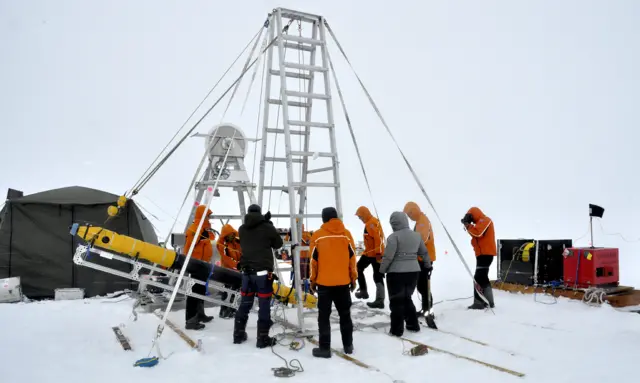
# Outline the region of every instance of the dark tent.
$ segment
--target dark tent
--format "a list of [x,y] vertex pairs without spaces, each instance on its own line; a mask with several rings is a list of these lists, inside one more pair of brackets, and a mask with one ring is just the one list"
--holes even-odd
[[[101,295],[135,287],[133,282],[123,278],[73,264],[73,256],[79,240],[68,232],[73,223],[89,223],[103,227],[107,216],[107,208],[117,203],[118,195],[84,187],[74,186],[36,193],[22,197],[20,193],[11,189],[5,205],[0,214],[0,279],[15,276],[21,277],[22,291],[28,298],[53,298],[55,288],[84,288],[86,297]],[[110,230],[148,242],[158,244],[157,236],[151,224],[131,199],[118,216],[110,220],[106,227]],[[131,271],[131,265],[119,262],[111,261],[101,257],[93,257],[91,261],[126,272]]]

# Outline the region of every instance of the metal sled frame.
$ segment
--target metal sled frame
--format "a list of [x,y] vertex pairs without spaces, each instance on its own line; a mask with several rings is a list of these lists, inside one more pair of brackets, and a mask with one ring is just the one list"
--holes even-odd
[[[74,263],[80,266],[87,267],[103,272],[118,276],[144,284],[164,289],[171,292],[177,288],[179,293],[197,298],[215,304],[237,309],[240,302],[240,292],[225,287],[220,283],[210,280],[208,286],[209,296],[193,293],[191,288],[196,284],[206,286],[205,282],[184,275],[180,286],[176,286],[150,279],[145,278],[145,275],[140,276],[140,271],[144,269],[151,270],[155,276],[167,276],[172,280],[177,279],[179,273],[166,270],[152,265],[144,263],[103,250],[85,245],[78,245],[73,258]],[[90,253],[108,259],[123,262],[132,265],[133,269],[129,273],[118,270],[89,261]],[[212,297],[214,292],[226,292],[226,298],[220,299]]]

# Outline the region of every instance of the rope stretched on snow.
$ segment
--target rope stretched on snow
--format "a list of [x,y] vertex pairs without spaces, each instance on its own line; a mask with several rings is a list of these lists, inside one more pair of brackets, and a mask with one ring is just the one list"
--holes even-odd
[[402,157],[421,191],[427,200],[437,218],[444,230],[462,263],[474,282],[474,288],[483,301],[489,306],[489,302],[482,292],[481,289],[457,245],[439,215],[425,189],[401,148],[400,147],[378,108],[369,92],[353,67],[341,45],[340,44],[331,28],[325,20],[325,25],[329,33],[351,69],[369,100],[371,104],[386,130],[392,139]]

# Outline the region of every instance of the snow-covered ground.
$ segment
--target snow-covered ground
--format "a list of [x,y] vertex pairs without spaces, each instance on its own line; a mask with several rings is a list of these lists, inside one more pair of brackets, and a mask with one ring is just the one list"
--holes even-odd
[[[186,331],[193,339],[202,341],[204,352],[194,351],[167,326],[161,339],[161,351],[166,358],[153,368],[133,368],[134,361],[148,356],[159,319],[153,314],[140,313],[136,322],[131,315],[132,300],[124,297],[87,299],[80,301],[50,301],[0,305],[0,337],[4,346],[0,358],[2,362],[2,382],[12,383],[33,382],[122,382],[153,383],[174,381],[207,382],[249,381],[334,382],[350,381],[383,382],[401,381],[408,382],[517,382],[638,382],[638,377],[634,375],[636,353],[640,344],[640,318],[638,314],[620,312],[607,305],[592,307],[562,297],[556,301],[551,296],[514,294],[495,290],[496,313],[465,310],[470,299],[444,301],[435,306],[438,327],[489,345],[485,346],[456,336],[425,329],[417,334],[405,333],[406,337],[449,351],[526,374],[523,379],[464,359],[433,351],[423,356],[402,355],[412,346],[371,327],[362,327],[354,333],[355,358],[380,370],[367,370],[335,356],[330,361],[311,357],[312,344],[308,343],[299,352],[277,345],[274,350],[288,360],[298,359],[305,370],[290,378],[275,378],[271,369],[285,365],[270,349],[260,350],[255,348],[256,317],[253,313],[248,324],[249,341],[242,345],[233,345],[231,339],[233,321],[218,318],[218,308],[206,309],[216,317],[202,332]],[[134,351],[124,351],[116,339],[111,326],[123,325]],[[361,303],[356,303],[353,310],[354,322],[365,323],[388,321],[386,316],[362,318]],[[183,310],[170,313],[170,319],[183,327]],[[333,324],[333,348],[341,348],[338,326]],[[275,325],[271,334],[282,332],[282,326]],[[315,330],[314,317],[305,321]],[[287,319],[295,321],[294,312],[289,310]],[[452,298],[443,296],[434,300]]]

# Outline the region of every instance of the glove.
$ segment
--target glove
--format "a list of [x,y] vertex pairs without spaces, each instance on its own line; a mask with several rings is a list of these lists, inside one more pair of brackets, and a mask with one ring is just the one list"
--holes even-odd
[[431,274],[433,270],[433,266],[429,266],[431,267],[425,268],[426,273],[427,271],[427,275],[430,279]]
[[293,254],[294,249],[299,245],[297,244],[292,244],[291,247],[291,253]]
[[352,281],[350,285],[350,291],[353,292],[356,290],[356,281]]
[[311,294],[315,294],[316,292],[317,286],[316,282],[311,282],[310,285],[309,289],[311,293]]
[[271,213],[269,210],[264,216],[265,221],[269,222],[270,224],[271,222]]
[[381,254],[376,254],[376,260],[378,263],[382,262],[382,258],[384,256]]

